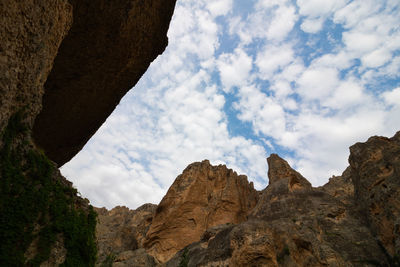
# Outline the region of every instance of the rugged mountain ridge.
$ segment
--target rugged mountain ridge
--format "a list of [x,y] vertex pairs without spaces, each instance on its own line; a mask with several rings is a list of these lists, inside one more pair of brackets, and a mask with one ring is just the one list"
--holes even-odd
[[[299,173],[291,168],[288,163],[274,153],[267,159],[269,166],[269,185],[260,192],[256,192],[245,176],[240,176],[223,166],[212,166],[206,161],[191,164],[177,178],[162,201],[141,219],[137,215],[133,216],[138,223],[146,221],[147,227],[141,228],[142,243],[124,252],[117,252],[113,257],[114,266],[375,266],[399,266],[400,239],[399,235],[400,219],[399,215],[400,165],[400,131],[393,138],[371,137],[366,143],[357,143],[350,148],[349,166],[341,176],[333,176],[325,186],[315,188]],[[126,212],[127,216],[120,221],[126,221],[133,217]],[[141,208],[130,213],[139,214]],[[229,207],[225,207],[223,203],[229,203]],[[109,211],[109,217],[115,218]],[[110,246],[108,252],[114,250]]]

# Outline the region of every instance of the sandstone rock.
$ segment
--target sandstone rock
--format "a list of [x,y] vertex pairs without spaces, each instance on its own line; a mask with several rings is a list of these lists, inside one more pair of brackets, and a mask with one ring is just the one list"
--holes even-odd
[[134,86],[153,60],[164,51],[168,41],[166,35],[175,5],[175,0],[148,0],[144,1],[128,0],[69,0],[73,7],[73,24],[71,29],[61,45],[50,74],[45,85],[45,93],[43,97],[43,108],[34,125],[33,134],[37,144],[44,149],[49,158],[61,165],[68,161],[78,152],[109,116],[126,92]]
[[268,173],[269,181],[270,185],[278,182],[282,182],[288,186],[287,189],[291,192],[295,190],[306,188],[310,188],[311,184],[299,173],[291,168],[287,162],[281,158],[276,154],[271,154],[269,158],[267,159],[269,167]]
[[35,118],[41,108],[41,100],[43,92],[43,86],[51,69],[60,44],[68,31],[72,23],[72,8],[67,0],[41,1],[28,0],[24,1],[2,0],[0,3],[0,62],[0,132],[2,132],[11,116],[22,108],[25,108],[28,116],[27,123],[32,125]]
[[334,176],[329,179],[328,183],[327,183],[323,186],[319,187],[319,190],[320,189],[346,204],[349,205],[353,205],[354,203],[354,186],[351,177],[351,169],[349,166],[342,174],[341,176]]
[[355,191],[355,202],[361,211],[365,216],[374,234],[376,235],[388,254],[394,259],[397,257],[398,264],[400,264],[400,159],[400,132],[391,138],[379,137],[370,137],[366,143],[358,143],[350,147],[350,155],[349,160],[351,168],[351,176],[353,180]]
[[143,242],[148,229],[157,206],[152,204],[145,204],[135,210],[131,210],[126,207],[116,207],[109,211],[104,208],[96,208],[98,215],[98,222],[96,230],[98,249],[98,262],[101,263],[105,261],[108,257],[112,256],[121,263],[129,260],[126,255],[130,255],[128,251],[132,251],[143,247]]
[[[247,221],[234,225],[221,226],[208,230],[199,242],[193,243],[176,254],[165,266],[178,266],[182,261],[186,260],[189,266],[351,266],[371,266],[388,264],[384,252],[380,247],[369,229],[363,222],[358,214],[346,204],[320,189],[312,188],[306,179],[294,170],[283,160],[276,155],[272,155],[268,160],[270,185],[262,192],[260,200]],[[297,183],[299,186],[290,186]]]
[[239,223],[245,221],[249,212],[255,205],[258,199],[258,193],[253,187],[252,183],[249,184],[246,176],[240,175],[222,165],[216,166],[211,166],[208,160],[191,164],[178,176],[166,195],[159,204],[146,238],[144,245],[147,251],[161,262],[165,262],[177,252],[187,245],[200,239],[205,230],[213,226],[229,223]]
[[147,252],[142,248],[141,248],[134,251],[126,251],[119,254],[112,266],[115,267],[148,267],[159,266],[153,257],[147,254]]
[[[61,147],[67,151],[48,151],[56,161],[58,156],[65,159],[77,152],[111,112],[121,98],[137,81],[157,55],[161,53],[167,44],[166,33],[176,0],[155,0],[145,1],[123,0],[110,1],[100,0],[45,0],[41,1],[27,0],[22,1],[2,0],[0,4],[0,193],[0,266],[55,266],[63,263],[67,266],[90,266],[94,265],[96,248],[94,243],[95,215],[87,200],[79,197],[76,190],[57,170],[55,164],[45,157],[38,145],[46,149],[48,144]],[[146,221],[133,227],[138,246],[143,240],[148,226]],[[34,126],[35,118],[41,110],[45,82],[46,91],[44,110],[41,117]],[[33,144],[31,135],[33,126],[39,142]],[[123,228],[124,238],[131,232],[132,228]],[[120,234],[123,245],[127,242]]]

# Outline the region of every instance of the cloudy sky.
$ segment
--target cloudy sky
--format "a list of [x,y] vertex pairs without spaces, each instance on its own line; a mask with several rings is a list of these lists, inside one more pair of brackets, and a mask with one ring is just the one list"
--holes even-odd
[[116,205],[125,205],[133,209],[147,202],[158,203],[176,177],[190,163],[208,158],[213,164],[224,164],[253,181],[257,189],[262,189],[268,184],[266,156],[275,152],[286,159],[315,186],[324,185],[332,175],[340,175],[347,165],[348,147],[358,141],[365,141],[371,135],[392,136],[400,127],[400,2],[396,0],[292,0],[178,0],[168,34],[169,45],[163,55],[156,59],[134,89],[125,96],[118,107],[80,153],[60,170],[93,205],[111,208]]

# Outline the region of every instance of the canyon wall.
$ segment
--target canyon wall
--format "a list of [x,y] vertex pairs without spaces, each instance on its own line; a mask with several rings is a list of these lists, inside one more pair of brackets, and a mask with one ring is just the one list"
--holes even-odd
[[0,2],[0,198],[0,266],[55,266],[61,264],[68,266],[94,266],[97,252],[95,239],[96,213],[86,200],[78,196],[77,191],[58,171],[57,166],[67,161],[78,152],[89,138],[101,125],[127,91],[134,86],[153,60],[164,51],[167,44],[167,32],[176,0],[151,0],[147,1],[133,0],[108,1],[104,0],[25,0],[19,1],[5,0]]

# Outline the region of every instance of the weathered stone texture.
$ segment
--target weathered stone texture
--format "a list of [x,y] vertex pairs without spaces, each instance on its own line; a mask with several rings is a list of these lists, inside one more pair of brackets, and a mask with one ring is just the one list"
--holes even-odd
[[32,125],[35,118],[41,108],[41,101],[43,93],[43,86],[53,65],[53,61],[56,55],[61,42],[67,33],[72,23],[72,7],[67,0],[41,1],[27,0],[23,1],[7,0],[2,0],[0,3],[0,34],[0,131],[1,133],[12,115],[24,107],[28,115],[27,123]]
[[76,0],[70,0],[73,7],[73,24],[71,29],[61,45],[53,67],[45,85],[45,93],[43,99],[43,108],[36,120],[33,130],[33,135],[37,144],[44,149],[48,157],[61,166],[79,152],[84,145],[103,123],[111,113],[128,90],[134,86],[155,58],[163,52],[168,42],[166,35],[175,5],[175,0],[92,0],[88,1]]
[[375,136],[370,138],[364,143],[358,143],[350,147],[350,155],[349,160],[351,168],[351,175],[355,188],[355,201],[356,205],[366,217],[368,223],[380,242],[391,257],[396,257],[400,262],[400,161],[400,131],[392,138],[379,137]]
[[[42,159],[39,147],[44,149],[50,158],[62,164],[76,154],[90,137],[101,125],[127,91],[133,87],[154,59],[164,51],[168,41],[166,35],[176,0],[117,0],[113,1],[99,0],[1,0],[0,6],[0,147],[2,158],[0,165],[0,181],[8,200],[14,200],[20,211],[18,204],[28,191],[32,181],[38,181],[37,172],[47,161],[47,157]],[[60,234],[45,244],[41,241],[41,228],[52,225],[54,219],[47,210],[41,210],[38,215],[16,220],[26,222],[26,231],[7,232],[11,228],[3,227],[2,236],[6,245],[1,254],[2,266],[22,266],[23,261],[32,260],[45,266],[55,266],[71,259],[94,261],[94,247],[90,239],[81,243],[84,251],[86,243],[88,251],[71,255],[64,245],[67,235]],[[141,221],[153,206],[149,206],[136,211],[133,218],[125,223],[129,227],[119,227],[120,233],[109,232],[107,236],[124,250],[137,248],[143,241],[150,221]],[[62,192],[54,192],[54,197],[61,206],[64,193],[74,209],[80,212],[89,212],[89,205],[87,201],[77,196],[73,186],[57,171],[50,184],[63,184]],[[40,176],[42,184],[35,185],[35,192],[48,187],[50,178]],[[151,261],[152,257],[142,253],[135,252],[138,262]],[[3,204],[1,217],[4,221],[11,217],[12,211],[5,217],[4,207],[14,207]],[[50,254],[37,251],[44,248],[51,245]],[[40,199],[32,199],[31,203],[43,203],[43,193]],[[15,253],[7,253],[15,240]],[[63,228],[59,225],[50,230],[57,233]],[[22,188],[13,192],[13,182]],[[16,175],[19,180],[27,178],[21,186],[16,180]],[[32,143],[31,132],[36,138],[36,143]],[[95,227],[92,223],[89,230],[91,235]],[[3,135],[7,124],[11,130]],[[73,218],[71,224],[79,225]],[[84,225],[80,225],[83,231],[87,230]],[[38,163],[38,154],[43,162]],[[35,164],[27,166],[33,160]],[[48,204],[54,199],[49,198]],[[40,117],[35,121],[40,111]],[[130,238],[132,232],[135,238]],[[132,223],[140,220],[139,224]]]
[[[100,265],[109,257],[113,257],[115,261],[121,264],[127,264],[137,253],[132,252],[143,247],[143,243],[157,206],[153,204],[145,204],[135,210],[131,210],[126,207],[116,207],[109,211],[104,208],[97,208],[95,209],[98,214],[98,218],[99,222],[96,229],[97,242],[98,246],[98,261]],[[144,259],[149,258],[153,257],[147,255]]]
[[162,262],[164,262],[170,258],[178,251],[187,245],[198,240],[207,229],[214,226],[229,223],[239,223],[245,221],[250,210],[256,205],[258,198],[258,193],[253,187],[253,183],[249,184],[246,176],[240,175],[223,165],[215,166],[210,165],[209,161],[204,161],[189,165],[176,179],[159,205],[147,235],[144,245],[148,252]]
[[[263,192],[257,205],[246,222],[235,225],[222,226],[206,231],[201,240],[186,247],[186,256],[189,260],[187,266],[352,266],[369,266],[388,263],[383,250],[379,246],[371,232],[354,211],[347,208],[346,204],[317,188],[312,188],[305,178],[292,169],[284,160],[274,154],[268,159],[270,184]],[[177,266],[182,261],[185,250],[181,250],[165,265],[170,266]],[[297,181],[297,186],[293,187],[293,181]]]

